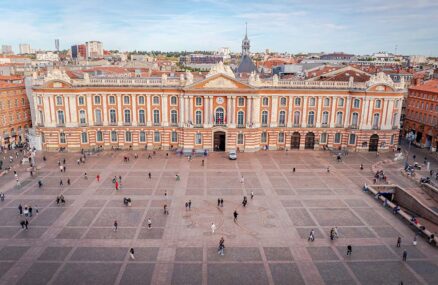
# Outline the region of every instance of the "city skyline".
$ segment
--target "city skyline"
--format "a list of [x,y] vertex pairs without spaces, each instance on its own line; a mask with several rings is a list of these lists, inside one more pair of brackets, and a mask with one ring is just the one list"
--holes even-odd
[[251,41],[252,51],[263,51],[268,48],[273,51],[294,53],[305,52],[326,52],[341,51],[357,54],[369,54],[380,51],[393,52],[410,55],[419,54],[430,56],[437,56],[438,52],[432,48],[438,46],[438,19],[434,16],[438,10],[438,3],[426,0],[410,1],[357,1],[348,4],[341,1],[323,1],[317,0],[306,3],[299,1],[274,1],[268,4],[261,1],[254,1],[249,4],[242,1],[192,0],[181,3],[177,1],[166,1],[155,6],[149,1],[138,3],[99,0],[90,2],[58,3],[54,1],[18,1],[0,4],[0,25],[9,29],[3,29],[0,38],[1,44],[10,44],[17,53],[19,43],[28,43],[36,49],[54,50],[54,39],[60,39],[60,49],[68,49],[71,45],[91,40],[103,41],[105,49],[178,51],[189,50],[216,50],[224,45],[237,53],[240,49],[240,44],[245,32],[245,22],[248,22],[248,35]]

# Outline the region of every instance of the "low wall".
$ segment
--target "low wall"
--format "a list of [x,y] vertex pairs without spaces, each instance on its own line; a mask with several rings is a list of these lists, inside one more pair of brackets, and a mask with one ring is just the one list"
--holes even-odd
[[435,187],[427,183],[423,183],[421,186],[422,190],[428,194],[434,201],[438,203],[438,189]]
[[407,209],[411,211],[417,215],[426,219],[438,225],[438,215],[434,211],[411,195],[402,188],[396,187],[395,189],[394,202],[402,207]]

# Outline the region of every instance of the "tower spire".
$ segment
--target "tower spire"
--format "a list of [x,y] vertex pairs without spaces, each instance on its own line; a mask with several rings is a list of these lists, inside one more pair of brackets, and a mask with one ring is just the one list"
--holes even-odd
[[246,28],[245,37],[247,37],[247,22],[245,22]]

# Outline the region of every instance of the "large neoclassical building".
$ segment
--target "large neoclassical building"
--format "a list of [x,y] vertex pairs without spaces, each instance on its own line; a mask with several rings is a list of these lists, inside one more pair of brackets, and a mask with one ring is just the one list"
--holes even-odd
[[294,149],[317,150],[327,148],[365,151],[388,150],[398,142],[399,122],[404,90],[402,83],[395,83],[383,73],[372,76],[368,82],[352,82],[320,81],[303,81],[283,80],[275,76],[268,79],[262,79],[254,73],[246,80],[237,79],[229,67],[220,63],[203,78],[196,81],[190,72],[173,77],[164,75],[158,78],[134,77],[93,77],[85,73],[83,78],[70,78],[65,71],[54,70],[41,79],[34,78],[33,93],[36,133],[41,137],[42,149],[55,151],[62,147],[72,151],[100,147],[107,149],[118,147],[125,149],[143,149],[226,150],[237,149],[243,151]]

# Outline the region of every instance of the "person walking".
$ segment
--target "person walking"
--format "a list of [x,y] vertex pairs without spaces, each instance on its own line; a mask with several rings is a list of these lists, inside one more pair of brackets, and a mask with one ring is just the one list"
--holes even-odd
[[86,171],[84,174],[84,179],[86,179],[87,181],[88,177]]
[[221,207],[223,207],[224,201],[222,197],[221,199],[221,203],[220,201]]
[[118,227],[118,223],[116,219],[114,222],[114,227],[113,228],[114,232],[117,232]]
[[327,173],[330,173],[330,167],[327,167]]
[[70,178],[67,179],[67,184],[70,185],[71,183]]
[[189,212],[191,209],[191,205],[192,203],[190,199],[188,202],[188,206]]
[[176,176],[176,181],[180,181],[180,177],[177,173]]
[[134,249],[132,248],[131,247],[129,251],[130,257],[132,260],[135,260],[134,253]]
[[25,224],[24,222],[25,230],[28,230],[28,227],[29,223],[27,219],[25,219]]
[[148,229],[151,229],[152,223],[152,222],[150,218],[149,217],[147,223],[148,221]]
[[353,246],[349,245],[347,247],[347,256],[352,254],[352,247]]
[[63,180],[61,178],[59,184],[61,186],[63,186]]
[[221,206],[220,205],[220,200],[221,202],[220,198],[218,198],[217,203],[217,207]]
[[240,183],[243,184],[244,183],[244,179],[243,174],[240,179]]
[[225,249],[224,243],[224,239],[222,236],[219,242],[218,253],[218,254],[222,256],[224,255],[224,247]]
[[254,192],[252,190],[250,195],[251,199],[255,198],[254,197]]
[[29,215],[31,218],[33,214],[33,210],[32,206],[29,206],[28,211],[29,211]]
[[3,202],[5,199],[5,194],[2,192],[0,192],[0,200]]
[[97,182],[101,181],[100,180],[100,175],[98,173],[96,177]]
[[164,204],[163,208],[164,210],[164,214],[166,215],[170,214],[169,213],[167,209],[167,204]]
[[20,224],[23,230],[24,228],[25,230],[25,222],[26,221],[22,220],[21,219]]
[[61,165],[59,165],[60,172],[63,172],[63,166]]
[[18,208],[20,216],[21,215],[23,215],[23,208],[21,204],[19,204]]
[[296,172],[296,168],[294,167],[292,170],[293,174],[294,173]]
[[309,241],[313,242],[315,239],[315,233],[313,228],[309,234],[308,238],[308,242]]
[[204,166],[204,161],[203,159],[201,165]]
[[417,235],[415,235],[413,241],[413,245],[416,246],[417,244]]
[[151,179],[151,172],[149,172],[148,175],[149,179]]
[[117,180],[115,183],[115,189],[118,190],[119,190],[119,184]]
[[405,263],[407,260],[407,251],[405,248],[402,255],[402,259]]
[[188,202],[185,202],[185,209],[187,212],[188,208]]
[[237,221],[238,213],[236,209],[233,214],[234,218],[234,222],[236,223]]
[[397,239],[397,243],[396,246],[397,248],[401,247],[401,238],[400,235]]
[[211,230],[213,235],[216,229],[216,225],[213,223],[211,223]]

